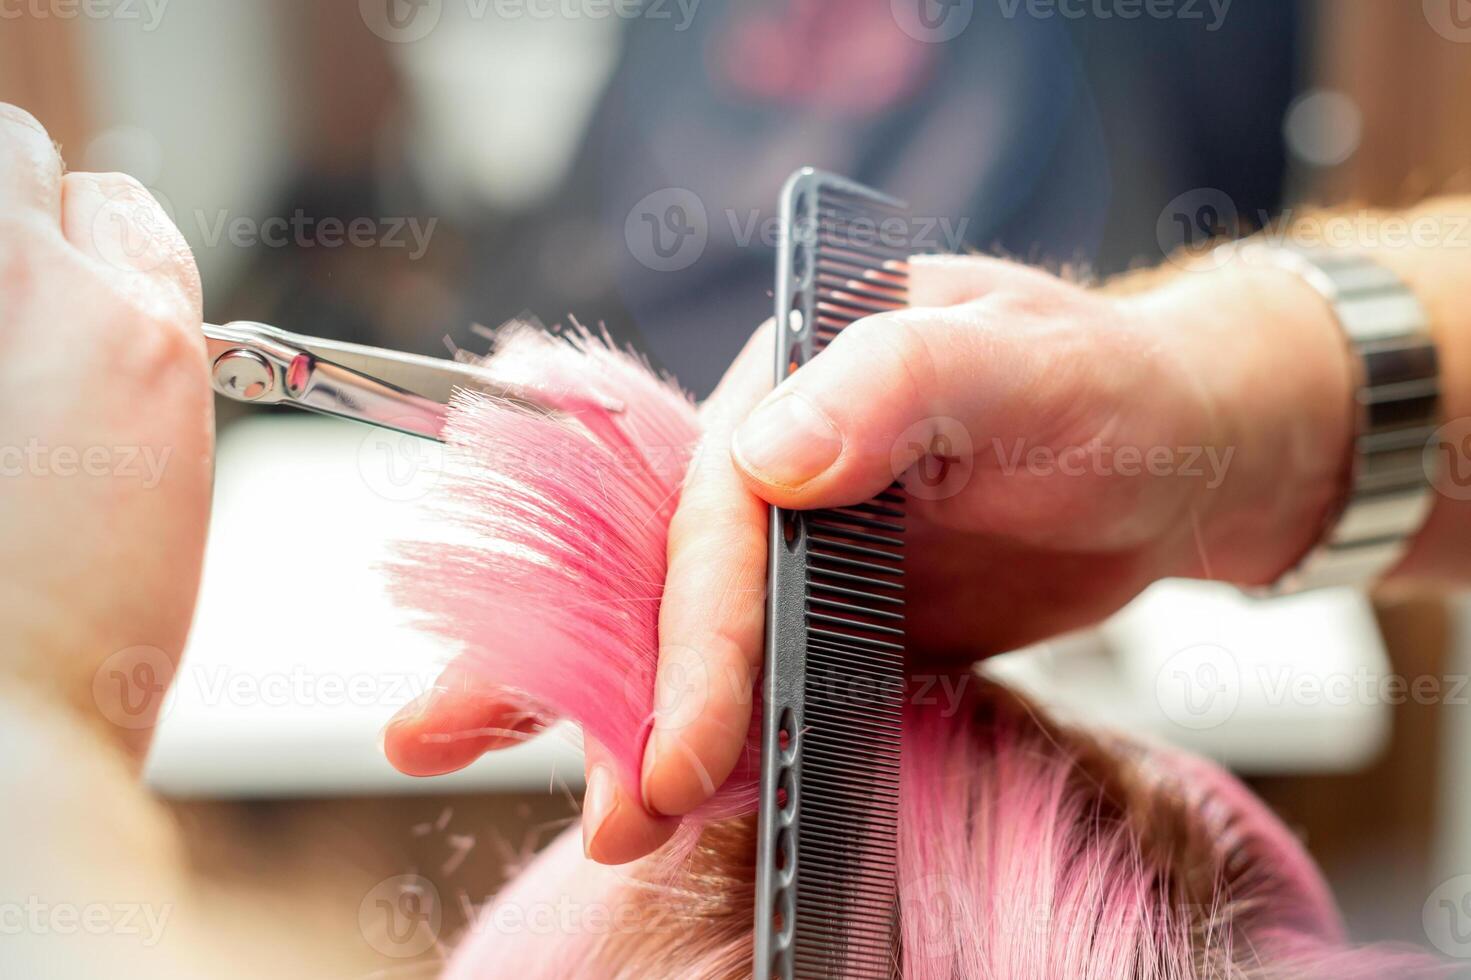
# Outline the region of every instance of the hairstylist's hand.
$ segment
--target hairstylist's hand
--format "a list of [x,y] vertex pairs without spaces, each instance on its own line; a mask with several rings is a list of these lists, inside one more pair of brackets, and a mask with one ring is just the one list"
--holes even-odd
[[872,317],[845,330],[827,350],[769,394],[770,336],[735,365],[709,415],[711,440],[729,440],[730,452],[704,454],[689,479],[671,528],[669,573],[661,611],[661,686],[694,701],[662,704],[644,760],[644,798],[652,811],[673,816],[693,810],[726,778],[743,750],[763,652],[767,502],[798,510],[846,505],[870,499],[901,475],[910,490],[907,598],[912,665],[957,666],[1099,620],[1161,576],[1206,576],[1253,584],[1273,580],[1309,548],[1333,502],[1350,434],[1350,362],[1325,303],[1283,272],[1234,270],[1183,274],[1161,289],[1121,298],[1078,287],[1039,271],[990,258],[933,257],[912,262],[911,310]]
[[[123,175],[64,174],[62,162],[47,132],[24,111],[0,103],[0,379],[0,623],[5,624],[0,654],[9,694],[75,705],[107,731],[141,747],[186,634],[195,599],[209,506],[213,422],[202,337],[200,285],[191,253],[165,214],[143,187]],[[128,706],[106,702],[130,696],[118,685],[93,684],[109,657],[124,673],[144,667],[158,682],[150,691],[133,690]]]
[[[701,413],[707,430],[670,527],[668,574],[662,604],[659,708],[644,760],[643,801],[626,798],[620,789],[588,794],[583,824],[588,853],[605,864],[634,860],[667,840],[677,817],[693,810],[727,778],[746,744],[763,651],[768,501],[797,509],[834,506],[868,500],[902,474],[910,485],[909,638],[917,664],[959,665],[1100,619],[1160,576],[1207,575],[1246,582],[1271,580],[1307,548],[1332,499],[1349,424],[1347,359],[1325,305],[1305,287],[1281,273],[1188,275],[1159,290],[1124,299],[1090,291],[1020,265],[980,258],[925,258],[913,262],[912,309],[855,324],[818,358],[773,392],[774,332],[769,323],[753,337]],[[533,725],[500,692],[451,665],[428,703],[397,718],[385,732],[385,750],[399,769],[424,775],[455,770],[511,740],[493,731]],[[1242,323],[1243,302],[1261,316]],[[589,745],[590,769],[603,749]],[[476,738],[442,736],[480,730]]]

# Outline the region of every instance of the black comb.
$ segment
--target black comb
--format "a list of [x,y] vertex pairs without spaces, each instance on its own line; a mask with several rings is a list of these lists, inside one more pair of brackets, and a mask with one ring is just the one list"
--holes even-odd
[[[897,821],[904,664],[903,520],[906,500],[897,485],[869,503],[829,511],[793,512],[772,508],[755,914],[755,980],[830,977],[891,979],[896,971]],[[908,249],[892,232],[909,226],[905,204],[834,175],[803,168],[784,187],[776,289],[777,383],[824,349],[845,326],[866,316],[906,306]]]

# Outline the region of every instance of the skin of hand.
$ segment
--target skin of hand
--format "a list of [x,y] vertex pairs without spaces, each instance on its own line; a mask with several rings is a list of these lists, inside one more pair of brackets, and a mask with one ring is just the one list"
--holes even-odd
[[[4,640],[0,645],[0,741],[6,748],[0,775],[0,865],[9,913],[3,961],[21,975],[89,975],[103,962],[110,977],[169,978],[211,974],[224,962],[251,962],[221,951],[296,946],[267,968],[280,977],[313,958],[292,937],[300,922],[275,923],[279,897],[262,892],[243,901],[193,877],[177,818],[138,781],[139,762],[189,626],[196,595],[211,498],[213,419],[202,332],[200,282],[189,249],[155,201],[135,180],[116,174],[66,173],[53,141],[38,122],[20,109],[0,103],[0,382],[0,622]],[[65,919],[99,910],[125,910],[100,929]]]
[[[148,728],[187,634],[198,585],[211,494],[213,434],[212,398],[206,373],[200,281],[189,249],[157,203],[135,180],[118,174],[65,173],[57,150],[41,125],[20,109],[0,104],[0,333],[7,355],[0,368],[0,464],[6,477],[0,529],[7,557],[0,569],[0,616],[10,640],[0,650],[10,672],[45,696],[75,705],[138,754],[145,747]],[[127,725],[106,724],[115,706],[96,702],[128,694],[99,671],[109,662],[125,676],[145,668],[156,680],[149,690],[133,690]]]
[[[911,265],[911,309],[861,320],[773,392],[773,329],[758,330],[702,411],[708,429],[671,524],[668,575],[661,610],[661,662],[655,726],[645,754],[642,802],[604,786],[589,794],[584,813],[585,850],[603,864],[635,860],[669,837],[672,817],[697,808],[729,774],[744,746],[763,654],[768,504],[804,509],[860,503],[901,477],[909,489],[907,628],[913,668],[947,669],[1098,621],[1162,576],[1200,576],[1251,584],[1272,581],[1309,549],[1336,499],[1352,424],[1350,360],[1326,304],[1306,286],[1281,271],[1230,268],[1182,275],[1149,290],[1119,295],[1083,288],[1041,271],[1001,260],[964,256],[916,258]],[[422,735],[514,725],[498,695],[451,674],[436,697],[387,729],[384,748],[405,771],[441,772],[467,765],[487,747],[468,740],[425,744]]]
[[[405,970],[408,961],[362,925],[358,908],[411,863],[405,843],[408,811],[365,804],[237,807],[223,803],[159,801],[139,780],[139,765],[189,625],[196,597],[211,498],[213,421],[202,328],[200,285],[192,255],[165,213],[139,183],[123,175],[66,173],[55,145],[34,117],[0,103],[0,372],[0,745],[4,745],[0,774],[0,972],[8,976],[96,976],[130,980],[344,977]],[[473,895],[492,890],[464,879]]]

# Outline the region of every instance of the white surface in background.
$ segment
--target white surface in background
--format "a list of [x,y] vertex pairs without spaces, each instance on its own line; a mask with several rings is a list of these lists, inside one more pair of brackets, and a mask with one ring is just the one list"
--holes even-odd
[[997,660],[993,670],[1066,716],[1181,745],[1249,774],[1355,770],[1372,761],[1388,744],[1391,699],[1401,696],[1368,600],[1355,590],[1331,589],[1272,599],[1251,599],[1229,585],[1173,579],[1153,586],[1095,633],[1076,635]]
[[[378,732],[396,708],[427,687],[453,650],[412,628],[388,597],[381,568],[391,540],[441,538],[421,507],[437,478],[437,444],[336,420],[280,415],[247,420],[228,429],[220,445],[213,521],[196,624],[149,761],[148,782],[167,794],[230,797],[501,789],[533,792],[557,783],[580,786],[581,758],[567,730],[491,756],[452,778],[418,781],[392,772],[379,751]],[[1063,715],[1181,744],[1248,773],[1351,770],[1368,763],[1385,745],[1390,715],[1381,695],[1389,664],[1368,603],[1355,591],[1329,590],[1269,601],[1248,599],[1229,586],[1169,581],[1153,587],[1103,628],[992,661],[995,673],[1029,691]]]
[[572,731],[561,729],[520,747],[492,754],[460,774],[426,781],[394,773],[381,755],[378,732],[396,709],[427,688],[454,650],[411,627],[386,592],[381,563],[389,557],[389,541],[437,536],[421,509],[424,495],[436,480],[435,444],[346,422],[320,418],[271,416],[248,420],[227,429],[219,446],[213,516],[195,624],[149,758],[146,780],[162,794],[186,796],[273,796],[498,789],[536,792],[557,783],[579,788],[583,769]]
[[[1465,777],[1471,769],[1471,714],[1466,699],[1471,697],[1471,691],[1462,690],[1456,702],[1447,705],[1441,712],[1440,756],[1438,777],[1437,828],[1434,856],[1437,881],[1471,876],[1471,780]],[[1452,617],[1451,642],[1445,668],[1447,676],[1461,680],[1471,676],[1471,597],[1461,595],[1449,604]],[[1463,879],[1459,899],[1471,898],[1471,881]],[[1470,901],[1461,908],[1471,909]]]

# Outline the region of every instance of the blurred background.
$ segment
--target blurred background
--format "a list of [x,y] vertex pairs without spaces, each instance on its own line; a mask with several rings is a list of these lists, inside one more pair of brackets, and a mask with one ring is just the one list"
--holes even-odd
[[[770,306],[777,191],[802,164],[834,170],[908,199],[939,249],[996,251],[1088,278],[1166,262],[1179,250],[1321,204],[1387,208],[1471,185],[1471,4],[1463,0],[1071,0],[0,0],[0,99],[27,107],[51,129],[72,169],[128,171],[156,193],[196,251],[210,320],[259,319],[290,330],[440,355],[487,347],[473,328],[521,317],[602,325],[703,397]],[[208,697],[209,683],[181,688],[159,731],[149,780],[176,804],[202,855],[282,888],[330,865],[341,884],[306,886],[355,965],[434,959],[442,947],[407,950],[361,929],[358,898],[398,874],[428,875],[443,895],[489,896],[497,877],[571,812],[580,768],[568,742],[481,764],[454,784],[396,781],[377,757],[374,732],[448,654],[411,635],[389,609],[371,572],[387,539],[411,529],[435,468],[430,450],[328,422],[252,414],[224,403],[215,525],[190,664],[259,677],[354,671],[398,678],[360,698],[307,695]],[[1100,631],[997,666],[1065,710],[1173,739],[1230,763],[1302,834],[1334,884],[1358,940],[1401,940],[1471,957],[1471,857],[1471,639],[1460,603],[1400,595],[1368,603],[1346,592],[1261,604],[1205,587],[1166,585]],[[304,580],[220,561],[229,544],[287,516],[316,526],[340,563]],[[286,609],[301,628],[265,662],[232,627],[231,608],[246,601]],[[1227,713],[1203,716],[1171,696],[1161,678],[1224,666],[1240,680]],[[1310,663],[1320,693],[1268,684],[1274,666]],[[1425,696],[1398,695],[1385,679],[1429,679]],[[451,939],[467,910],[447,900],[442,935]]]

